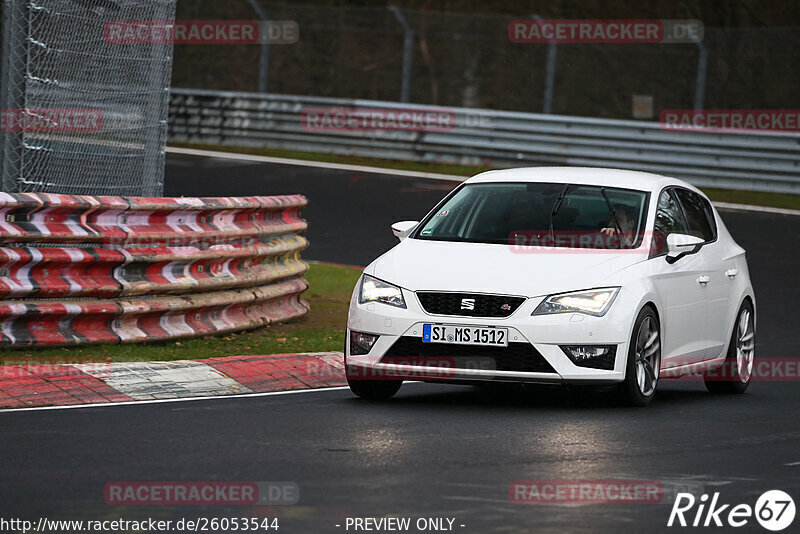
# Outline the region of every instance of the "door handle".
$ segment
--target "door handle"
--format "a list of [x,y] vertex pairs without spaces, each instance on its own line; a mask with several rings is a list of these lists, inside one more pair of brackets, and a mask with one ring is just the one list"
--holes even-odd
[[710,277],[705,275],[701,276],[700,276],[697,278],[697,282],[702,285],[704,285],[710,282]]
[[738,275],[739,272],[738,269],[733,268],[726,271],[725,275],[732,279],[733,278]]

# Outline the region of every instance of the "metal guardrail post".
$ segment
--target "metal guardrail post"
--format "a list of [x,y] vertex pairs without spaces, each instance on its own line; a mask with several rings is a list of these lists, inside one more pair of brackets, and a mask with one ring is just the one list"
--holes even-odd
[[543,113],[548,114],[552,113],[555,74],[557,58],[557,48],[558,46],[556,42],[549,42],[547,54],[548,53],[546,69],[546,77],[543,108]]
[[694,105],[694,111],[699,111],[703,109],[704,105],[704,99],[707,77],[708,49],[707,45],[702,41],[697,42],[699,53]]
[[398,21],[404,28],[404,45],[402,74],[401,97],[401,102],[409,102],[410,94],[410,83],[413,55],[413,51],[414,31],[399,7],[395,6],[388,7],[392,12]]
[[[22,0],[3,0],[2,49],[0,71],[0,110],[11,110],[15,113],[25,107],[26,67],[27,50],[24,31],[27,27],[27,3]],[[18,191],[20,175],[22,165],[23,133],[15,128],[5,128],[0,130],[0,189],[10,192]]]
[[[151,44],[151,58],[168,58],[168,64],[164,68],[164,77],[157,81],[149,79],[154,96],[147,99],[146,104],[143,109],[145,116],[145,123],[155,125],[160,133],[148,135],[145,141],[144,160],[142,167],[142,177],[140,183],[144,185],[139,192],[140,195],[157,197],[163,195],[165,175],[165,147],[167,139],[170,90],[174,52],[174,43],[155,43]],[[176,10],[176,2],[161,4],[157,20],[169,22],[174,30]]]
[[[547,114],[552,113],[552,108],[554,88],[554,82],[557,58],[557,54],[558,46],[556,41],[549,41],[547,49],[547,57],[545,83],[543,98],[543,106],[542,113]],[[542,20],[541,15],[535,14],[531,17],[538,21]]]
[[[268,82],[270,55],[270,39],[262,35],[261,40],[261,45],[259,65],[258,92],[265,93],[268,89]],[[261,27],[268,19],[268,14],[265,8],[261,5],[260,0],[247,0],[249,4],[257,14],[261,21]]]

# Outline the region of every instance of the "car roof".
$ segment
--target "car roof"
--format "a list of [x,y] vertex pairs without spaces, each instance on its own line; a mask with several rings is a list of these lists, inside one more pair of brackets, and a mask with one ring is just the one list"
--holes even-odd
[[635,171],[605,168],[581,167],[526,167],[483,172],[468,179],[465,183],[518,182],[543,182],[566,183],[626,188],[644,191],[658,192],[666,186],[679,185],[697,191],[695,187],[681,180],[651,173]]

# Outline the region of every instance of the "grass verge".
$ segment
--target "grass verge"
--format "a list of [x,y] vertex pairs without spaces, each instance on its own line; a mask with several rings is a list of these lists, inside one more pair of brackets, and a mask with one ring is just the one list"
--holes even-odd
[[[495,168],[487,166],[465,166],[441,164],[412,162],[374,158],[263,148],[241,147],[222,147],[217,145],[178,143],[170,143],[170,146],[216,151],[226,151],[247,154],[274,157],[356,165],[363,165],[403,170],[447,174],[466,177]],[[800,195],[707,188],[702,189],[713,201],[800,210]]]
[[48,363],[115,362],[136,361],[164,361],[244,355],[263,355],[283,353],[330,351],[342,351],[349,301],[352,290],[361,272],[353,267],[316,263],[310,265],[305,277],[309,283],[309,289],[302,297],[311,304],[311,311],[299,320],[289,323],[271,325],[248,332],[223,334],[195,339],[124,345],[102,345],[41,349],[25,349],[5,350],[0,360],[5,365]]

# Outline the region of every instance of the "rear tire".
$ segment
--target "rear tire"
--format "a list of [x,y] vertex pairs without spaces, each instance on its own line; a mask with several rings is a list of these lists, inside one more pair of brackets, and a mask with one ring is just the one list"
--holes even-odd
[[628,405],[640,407],[647,406],[653,399],[658,382],[661,362],[660,327],[658,319],[653,309],[649,305],[640,311],[637,317],[630,342],[626,366],[626,373],[624,382],[619,386],[619,392],[623,401]]
[[723,394],[741,394],[748,388],[752,375],[754,363],[754,318],[752,305],[746,300],[742,305],[737,316],[729,346],[727,355],[722,367],[713,370],[704,377],[705,385],[709,392]]
[[386,380],[382,378],[377,378],[370,380],[359,379],[353,377],[363,376],[363,371],[360,373],[349,366],[345,364],[345,369],[348,385],[353,393],[357,396],[369,400],[386,400],[394,396],[399,390],[402,385],[402,380]]

